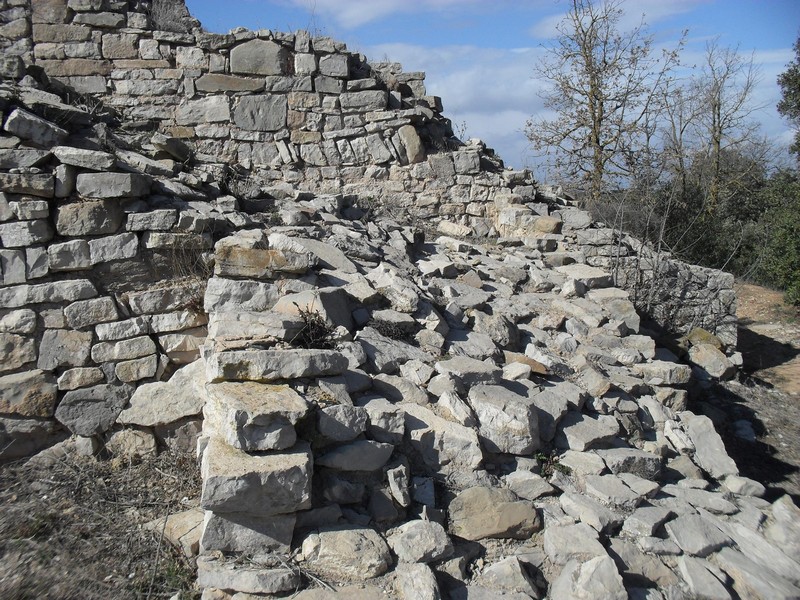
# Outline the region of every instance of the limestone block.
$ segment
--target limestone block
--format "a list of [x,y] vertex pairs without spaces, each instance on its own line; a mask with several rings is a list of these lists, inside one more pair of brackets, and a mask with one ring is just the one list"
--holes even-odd
[[188,417],[200,414],[206,401],[205,382],[205,367],[203,359],[197,361],[176,371],[169,381],[140,384],[131,397],[129,405],[120,414],[117,420],[120,424],[148,427],[155,427],[177,422]]
[[134,258],[138,255],[139,242],[138,235],[131,233],[124,233],[122,234],[92,239],[88,240],[90,263],[94,265],[101,263]]
[[297,590],[301,583],[301,576],[299,572],[289,568],[262,568],[238,565],[232,562],[225,562],[221,559],[204,556],[197,558],[197,583],[200,588],[224,590],[239,592],[243,595],[258,594],[277,594]]
[[57,399],[57,391],[54,378],[51,374],[38,370],[30,370],[25,372],[2,376],[0,378],[0,413],[15,416],[41,418],[49,418],[54,415]]
[[294,449],[275,454],[251,455],[236,449],[213,437],[204,450],[201,467],[203,482],[201,497],[201,507],[219,513],[242,513],[263,517],[296,512],[311,507],[312,456],[308,445],[298,445]]
[[267,382],[279,379],[293,379],[303,377],[318,377],[341,374],[348,366],[347,358],[341,353],[331,350],[306,350],[289,349],[285,350],[252,350],[215,353],[207,359],[207,371],[208,381],[215,382],[230,380],[261,381]]
[[115,163],[115,159],[114,155],[109,153],[100,151],[75,148],[68,146],[55,146],[51,151],[62,164],[70,165],[96,171],[102,171],[111,169]]
[[115,233],[121,225],[124,218],[124,214],[118,202],[113,200],[97,200],[93,201],[77,202],[59,205],[56,211],[56,230],[60,235],[67,236],[98,235]]
[[77,279],[40,284],[29,284],[0,288],[0,305],[9,308],[16,308],[38,303],[50,303],[71,302],[96,296],[97,292],[93,284],[87,280]]
[[132,383],[155,376],[158,368],[158,361],[156,355],[155,354],[141,358],[124,361],[117,363],[114,367],[115,376],[121,381],[125,383]]
[[138,358],[156,353],[156,348],[155,344],[151,338],[146,336],[142,336],[127,340],[123,340],[116,342],[101,342],[93,346],[91,350],[91,356],[93,361],[97,363],[108,362],[113,362]]
[[122,409],[128,401],[133,392],[133,386],[126,385],[102,385],[70,391],[66,393],[56,409],[55,416],[57,420],[69,429],[72,433],[83,436],[91,436],[105,432],[111,428]]
[[343,111],[348,112],[366,112],[376,110],[383,110],[386,108],[388,99],[388,92],[381,90],[368,90],[370,91],[352,92],[347,92],[340,95],[339,99]]
[[53,236],[53,232],[48,221],[44,219],[37,219],[35,220],[11,222],[0,224],[0,241],[5,248],[18,248],[48,242]]
[[412,563],[427,563],[436,562],[448,558],[453,552],[453,546],[444,528],[438,522],[423,520],[414,520],[405,523],[396,529],[387,539],[388,544],[401,562]]
[[609,555],[593,557],[587,561],[571,560],[565,565],[557,579],[553,582],[549,596],[554,600],[572,600],[576,598],[592,598],[608,600],[628,600],[629,596],[622,579],[613,561]]
[[302,551],[306,561],[314,568],[315,572],[320,572],[336,580],[361,581],[381,575],[387,571],[391,563],[391,557],[389,548],[383,538],[372,529],[353,527],[341,527],[320,530],[306,538],[302,544]]
[[150,179],[143,175],[135,173],[82,173],[77,176],[76,187],[77,191],[82,197],[96,199],[132,197],[139,197],[149,194],[151,184]]
[[43,163],[50,155],[50,151],[25,148],[16,148],[12,149],[6,149],[0,150],[0,169],[11,169],[33,167]]
[[114,33],[107,33],[102,36],[102,52],[105,59],[133,59],[138,58],[138,36],[134,34],[130,34],[122,33],[118,34]]
[[70,327],[74,329],[79,329],[100,323],[115,321],[119,315],[116,304],[111,297],[102,297],[88,300],[79,301],[71,304],[64,309],[65,316]]
[[215,255],[215,275],[222,277],[242,277],[260,279],[274,279],[282,273],[303,274],[317,262],[309,252],[294,252],[290,250],[272,249],[255,249],[232,246],[217,248]]
[[45,370],[54,370],[59,367],[82,367],[88,361],[92,339],[92,332],[83,332],[60,329],[50,329],[45,332],[40,345],[39,351],[38,368]]
[[48,148],[61,143],[69,136],[68,131],[32,113],[20,108],[15,108],[7,118],[4,125],[4,130],[10,134],[15,135],[36,145]]
[[521,557],[512,556],[505,558],[486,567],[477,579],[479,585],[494,592],[500,592],[502,597],[519,597],[536,598],[540,595],[533,579],[527,572]]
[[319,60],[319,71],[324,75],[342,78],[347,78],[349,74],[348,59],[347,55],[341,54],[330,54],[328,55],[323,55]]
[[574,264],[556,267],[556,271],[570,278],[580,282],[590,289],[609,287],[612,283],[611,276],[604,270],[584,264],[576,263]]
[[105,380],[105,376],[102,370],[98,367],[79,367],[65,370],[57,380],[58,389],[64,391],[68,391],[91,386],[101,383]]
[[36,324],[37,316],[35,312],[29,309],[21,309],[7,312],[0,317],[0,332],[5,333],[28,334],[33,333],[36,328]]
[[540,447],[537,411],[532,399],[501,386],[495,385],[479,385],[471,388],[468,395],[468,400],[478,420],[478,432],[485,448],[491,452],[523,455],[529,454]]
[[280,45],[270,41],[255,39],[236,46],[230,51],[230,68],[232,73],[252,75],[281,75],[287,72],[290,55],[287,49]]
[[19,201],[10,202],[9,206],[19,220],[24,220],[45,219],[49,217],[49,203],[45,200],[36,200],[32,198],[23,196]]
[[63,0],[34,0],[31,2],[32,14],[32,19],[33,23],[39,23],[62,24],[67,22],[68,16],[68,4]]
[[230,92],[258,92],[264,90],[264,83],[263,79],[258,79],[219,74],[211,73],[206,73],[199,78],[195,82],[196,89],[201,92],[209,93]]
[[522,499],[533,501],[543,496],[553,494],[555,490],[544,478],[532,472],[521,470],[517,470],[504,477],[504,481],[507,487]]
[[52,174],[4,173],[0,173],[0,192],[15,194],[24,194],[46,198],[53,198],[55,191],[55,181]]
[[736,368],[726,355],[711,344],[693,344],[689,349],[689,360],[694,364],[700,367],[713,377],[725,380],[731,378],[736,373]]
[[528,501],[519,501],[511,491],[503,488],[473,487],[460,492],[450,504],[449,509],[451,523],[449,529],[452,534],[470,540],[478,540],[488,538],[501,538],[526,539],[543,528],[534,506]]
[[713,423],[708,417],[701,415],[692,415],[688,413],[682,413],[688,416],[686,424],[686,431],[695,448],[694,461],[705,471],[715,478],[721,479],[728,475],[738,475],[738,469],[735,463],[726,452],[723,441],[715,429]]
[[681,549],[689,555],[703,557],[718,550],[724,546],[732,544],[732,540],[708,520],[698,515],[686,514],[666,523],[665,527],[669,535]]
[[367,440],[360,440],[336,448],[327,452],[316,460],[316,464],[335,470],[346,471],[376,471],[385,465],[394,451],[394,445]]
[[615,474],[624,473],[631,473],[646,479],[656,480],[660,474],[663,460],[660,456],[647,452],[633,448],[615,448],[607,450],[597,450],[596,452],[604,461],[611,472]]
[[147,318],[141,317],[134,317],[123,321],[98,324],[95,329],[96,334],[99,340],[104,341],[115,340],[136,337],[150,332]]
[[369,414],[365,408],[346,405],[336,405],[323,408],[317,414],[317,429],[320,435],[331,441],[340,442],[351,441],[366,430]]
[[215,95],[196,100],[189,100],[175,108],[175,118],[178,125],[192,125],[206,123],[211,123],[228,122],[231,120],[230,105],[228,98],[223,95]]
[[429,409],[419,405],[404,403],[400,405],[405,412],[405,424],[411,447],[419,456],[430,471],[434,473],[470,473],[480,467],[483,457],[477,435],[474,430],[437,416]]
[[66,242],[50,245],[47,250],[49,267],[51,271],[65,271],[85,269],[91,268],[91,262],[88,243],[84,240],[72,240]]
[[309,405],[299,394],[285,385],[271,385],[252,382],[225,382],[207,385],[208,400],[204,408],[207,429],[231,446],[248,452],[272,450],[282,450],[292,447],[297,439],[294,425],[308,413]]
[[602,447],[610,443],[620,430],[618,422],[614,417],[602,415],[595,417],[575,411],[569,411],[558,426],[558,431],[554,439],[556,447],[564,449],[582,451],[592,448]]
[[572,560],[586,561],[596,557],[607,556],[605,549],[598,539],[598,532],[585,523],[580,523],[572,525],[558,525],[545,527],[544,538],[544,549],[549,559],[556,564],[563,565]]
[[0,250],[0,282],[4,285],[12,285],[26,282],[26,269],[25,253],[21,250]]
[[395,569],[395,587],[399,595],[402,600],[440,600],[442,597],[436,578],[431,568],[424,564],[420,563],[400,563]]
[[223,552],[261,553],[266,552],[286,553],[289,551],[297,518],[294,514],[259,517],[243,514],[217,514],[206,510],[200,543],[201,551],[205,553],[218,551]]
[[287,102],[285,96],[273,95],[266,96],[245,96],[240,98],[234,110],[234,121],[237,126],[248,131],[276,131],[286,126],[287,110]]
[[150,314],[167,312],[182,308],[194,302],[198,296],[198,290],[191,285],[180,283],[173,286],[151,291],[135,292],[128,293],[128,304],[133,314]]
[[633,365],[634,372],[645,379],[646,383],[653,385],[682,385],[689,382],[691,375],[691,368],[687,365],[680,364],[672,362],[659,360],[654,360],[647,363]]

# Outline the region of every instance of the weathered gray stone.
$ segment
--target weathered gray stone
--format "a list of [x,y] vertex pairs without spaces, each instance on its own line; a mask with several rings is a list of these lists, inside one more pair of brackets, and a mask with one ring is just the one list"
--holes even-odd
[[704,370],[713,377],[721,379],[729,379],[735,374],[736,368],[730,360],[718,349],[710,344],[696,344],[689,347],[689,359],[691,362]]
[[45,198],[53,198],[55,191],[55,180],[52,174],[7,173],[0,173],[0,192],[15,194],[23,194]]
[[396,529],[387,539],[388,543],[400,562],[412,562],[429,563],[445,559],[453,553],[453,547],[445,530],[439,523],[423,520],[415,520],[405,523]]
[[98,235],[115,233],[121,226],[124,216],[119,202],[111,200],[76,202],[59,205],[56,212],[56,230],[60,235],[67,236]]
[[586,493],[597,499],[604,504],[617,508],[628,509],[633,509],[641,502],[643,494],[639,493],[624,483],[623,479],[616,475],[587,475],[584,480]]
[[732,540],[708,520],[698,515],[683,515],[666,523],[665,527],[670,536],[683,551],[693,556],[705,557],[709,554],[718,550],[724,546],[732,544]]
[[9,333],[0,333],[0,353],[3,357],[3,361],[0,364],[0,372],[18,369],[27,364],[36,360],[37,356],[34,339]]
[[114,165],[116,160],[114,155],[106,152],[81,149],[68,146],[57,146],[52,148],[52,152],[61,163],[91,170],[102,171],[111,169]]
[[752,598],[756,600],[789,600],[800,596],[800,589],[770,569],[764,567],[750,560],[741,553],[731,548],[723,548],[713,556],[713,562],[733,579],[733,588],[740,598]]
[[493,385],[479,385],[471,388],[468,395],[469,402],[479,422],[478,426],[479,436],[487,450],[491,452],[524,455],[532,452],[540,447],[537,412],[532,400],[505,387]]
[[105,444],[105,448],[112,456],[125,457],[129,459],[136,457],[150,456],[155,455],[157,450],[156,439],[152,432],[144,430],[126,429],[112,433]]
[[109,236],[88,240],[90,261],[92,265],[107,262],[133,258],[137,256],[139,244],[138,236],[133,233],[125,233],[113,236]]
[[317,413],[317,429],[320,435],[331,441],[340,442],[346,442],[354,439],[366,430],[369,415],[365,408],[345,405],[337,405],[324,408]]
[[431,472],[444,474],[469,473],[475,470],[481,465],[483,458],[477,435],[472,429],[439,417],[430,410],[420,405],[405,403],[401,407],[405,412],[405,427],[412,450],[417,453],[425,465]]
[[227,75],[212,73],[206,73],[196,80],[195,85],[197,90],[201,92],[211,93],[226,92],[256,92],[264,90],[264,83],[263,79],[257,79]]
[[628,593],[625,588],[622,579],[613,561],[608,555],[591,558],[586,561],[571,560],[564,567],[559,576],[553,583],[549,595],[552,600],[628,600]]
[[387,571],[391,562],[389,548],[381,536],[372,529],[347,527],[346,528],[325,529],[309,536],[302,542],[302,551],[306,561],[317,571],[337,580],[354,581],[365,580],[381,575]]
[[127,295],[128,304],[132,313],[139,315],[161,313],[168,312],[183,308],[194,303],[198,299],[199,289],[194,285],[180,282],[172,286],[150,291],[130,292]]
[[276,131],[286,126],[287,110],[287,102],[285,96],[275,95],[266,96],[245,96],[240,99],[234,110],[233,120],[238,127],[248,131]]
[[142,358],[124,361],[117,363],[114,367],[115,376],[121,381],[127,383],[131,383],[156,376],[158,366],[157,356],[153,354]]
[[54,370],[59,367],[80,367],[85,365],[88,360],[93,336],[91,332],[83,332],[59,329],[45,331],[39,350],[38,367],[43,370]]
[[55,416],[57,420],[69,429],[72,433],[83,436],[91,436],[103,433],[111,428],[122,409],[128,401],[133,392],[134,388],[128,385],[100,385],[92,387],[70,391],[66,393],[56,409]]
[[653,536],[663,523],[673,515],[672,511],[666,508],[653,506],[640,506],[624,520],[622,531],[638,537]]
[[53,416],[57,400],[57,391],[54,378],[51,374],[38,370],[31,370],[23,372],[0,377],[0,413],[5,414],[24,417],[49,418]]
[[441,600],[442,597],[434,573],[427,565],[419,563],[401,563],[395,569],[396,578],[395,581],[395,587],[402,600]]
[[243,380],[268,382],[279,379],[293,379],[303,377],[318,377],[341,374],[349,365],[345,356],[337,351],[327,350],[256,350],[215,353],[207,359],[207,374],[209,382],[217,382],[227,380]]
[[69,280],[42,284],[22,285],[4,288],[0,288],[0,305],[10,309],[45,302],[51,303],[70,302],[93,297],[97,295],[96,288],[87,280]]
[[36,328],[36,324],[37,316],[35,312],[29,309],[22,309],[8,312],[0,318],[0,333],[28,334],[33,333]]
[[53,236],[53,232],[48,222],[42,218],[37,220],[23,221],[0,224],[0,242],[7,248],[15,248],[28,246],[49,241]]
[[508,594],[520,594],[528,598],[539,598],[539,592],[533,579],[527,572],[519,557],[514,556],[503,559],[485,568],[476,581],[482,586],[497,593],[503,598]]
[[299,394],[285,385],[271,385],[252,382],[224,382],[226,383],[209,384],[206,389],[208,397],[204,410],[208,430],[235,448],[250,452],[254,451],[283,450],[294,445],[297,438],[294,425],[308,413],[309,405]]
[[275,454],[252,455],[236,449],[212,437],[202,454],[201,472],[203,483],[201,498],[201,507],[219,513],[244,513],[254,516],[270,516],[294,512],[311,507],[311,490],[312,458],[309,446],[298,444],[294,449]]
[[478,540],[488,538],[503,538],[526,539],[541,529],[542,525],[536,510],[529,502],[521,501],[509,490],[500,488],[471,487],[458,494],[450,504],[450,533],[469,540]]
[[230,68],[232,73],[251,75],[281,75],[287,72],[290,56],[288,50],[282,46],[273,42],[256,39],[238,45],[231,50],[230,57]]
[[143,175],[135,173],[82,173],[77,175],[76,186],[77,191],[83,198],[102,199],[108,199],[145,196],[149,193],[151,184],[150,179]]
[[205,384],[205,365],[201,359],[174,372],[169,381],[149,383],[138,386],[131,398],[129,405],[118,417],[118,422],[122,424],[152,427],[175,422],[200,413],[206,401]]
[[64,315],[70,327],[74,329],[80,329],[102,323],[116,320],[119,316],[116,304],[112,297],[101,297],[72,303],[64,309]]
[[597,450],[596,452],[604,461],[606,465],[612,473],[616,474],[623,473],[631,473],[643,478],[653,480],[657,479],[661,471],[662,463],[662,458],[654,454],[633,448],[615,448],[606,450]]
[[11,134],[43,147],[51,147],[63,142],[69,135],[66,130],[36,115],[18,107],[10,113],[4,124],[4,130]]
[[502,370],[492,363],[485,361],[480,361],[464,356],[457,356],[445,361],[440,361],[436,363],[435,368],[437,373],[444,374],[449,374],[457,378],[466,386],[471,386],[479,384],[492,384],[499,383],[502,375]]
[[722,439],[716,431],[713,423],[708,417],[701,415],[692,415],[688,413],[682,413],[687,416],[686,431],[695,448],[694,461],[705,471],[715,478],[721,479],[728,475],[738,475],[738,469],[735,463],[726,452]]
[[587,495],[568,493],[566,492],[559,497],[560,504],[565,513],[582,522],[587,524],[598,532],[602,532],[617,527],[622,521],[622,515],[613,511]]
[[682,556],[678,558],[677,564],[680,574],[694,597],[712,600],[730,600],[731,596],[721,581],[716,577],[711,569],[715,569],[708,561],[690,556]]
[[180,125],[191,125],[209,123],[229,122],[231,118],[230,106],[229,99],[224,95],[215,95],[196,100],[190,100],[176,107],[175,114],[176,122]]
[[660,589],[666,589],[679,583],[679,577],[658,558],[640,550],[635,543],[624,539],[614,538],[610,542],[609,552],[625,582],[629,585],[656,586]]
[[579,523],[572,525],[559,525],[546,527],[544,533],[544,549],[547,555],[552,562],[559,565],[566,565],[570,560],[587,561],[597,557],[603,557],[608,556],[603,546],[598,540],[598,532],[585,523]]
[[93,346],[91,352],[92,360],[97,363],[130,360],[156,353],[156,346],[152,339],[146,336],[142,336],[135,338],[113,342],[101,342]]
[[633,365],[634,372],[644,378],[646,383],[653,385],[682,385],[688,383],[691,376],[691,368],[687,365],[661,360],[656,360],[646,363]]
[[101,383],[105,380],[105,376],[102,370],[98,367],[79,367],[65,370],[57,381],[59,390],[68,391],[91,386]]
[[282,273],[302,274],[308,271],[316,262],[309,252],[294,252],[288,249],[271,249],[245,248],[234,246],[225,246],[217,249],[215,256],[215,275],[222,277],[244,277],[256,279],[274,279]]
[[270,552],[285,553],[289,551],[296,520],[296,514],[268,516],[270,517],[257,517],[244,514],[218,514],[208,511],[205,514],[201,544],[202,552],[236,552],[253,553]]
[[541,476],[529,471],[521,470],[517,470],[504,477],[504,481],[507,487],[513,491],[519,497],[526,500],[533,501],[543,496],[553,494],[556,490]]
[[558,426],[559,430],[555,437],[555,444],[559,448],[581,451],[606,445],[619,433],[619,424],[614,417],[602,415],[594,417],[575,411],[569,411]]
[[276,594],[295,590],[300,586],[301,580],[300,573],[288,567],[270,568],[261,568],[238,565],[232,561],[226,563],[219,559],[206,556],[200,556],[197,561],[197,581],[199,587],[222,590],[229,590],[243,594]]
[[56,244],[51,244],[47,249],[49,267],[51,271],[65,271],[87,269],[91,268],[91,263],[88,243],[84,240],[73,240]]
[[44,162],[50,155],[50,151],[25,148],[17,148],[13,149],[4,149],[0,150],[0,169],[12,169],[32,167]]
[[378,373],[397,373],[401,365],[411,360],[426,360],[429,356],[418,348],[402,341],[388,338],[372,327],[365,327],[356,334],[356,340],[361,346],[366,354],[371,368]]
[[340,471],[376,471],[385,465],[394,451],[394,445],[366,440],[359,440],[336,448],[327,452],[316,460],[317,465]]

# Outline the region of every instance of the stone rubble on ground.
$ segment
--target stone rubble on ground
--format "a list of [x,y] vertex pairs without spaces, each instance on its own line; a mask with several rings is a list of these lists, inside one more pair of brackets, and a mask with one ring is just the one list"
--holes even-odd
[[[689,392],[736,374],[735,303],[730,275],[680,263],[592,220],[562,195],[535,183],[528,172],[508,169],[481,140],[457,141],[436,97],[426,95],[423,73],[404,73],[396,63],[372,63],[330,38],[265,30],[206,34],[177,1],[175,31],[159,29],[141,2],[0,1],[0,349],[0,459],[18,458],[39,451],[42,465],[68,452],[144,455],[163,449],[197,450],[203,479],[200,506],[149,525],[196,560],[203,598],[244,598],[291,594],[315,579],[337,584],[349,598],[800,598],[799,511],[788,496],[767,503],[763,485],[740,475],[711,419],[686,410]],[[649,317],[685,335],[678,347],[658,348],[637,311],[643,282],[656,290]],[[330,598],[330,590],[301,590],[296,598]]]

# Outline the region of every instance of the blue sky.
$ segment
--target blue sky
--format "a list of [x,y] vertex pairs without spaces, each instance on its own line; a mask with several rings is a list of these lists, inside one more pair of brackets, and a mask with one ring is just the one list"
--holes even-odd
[[[543,53],[542,45],[555,34],[555,25],[568,7],[562,0],[186,0],[191,13],[210,31],[226,32],[235,27],[289,31],[306,28],[316,34],[332,36],[374,61],[389,60],[401,62],[406,71],[426,71],[427,93],[442,96],[445,115],[451,119],[458,130],[465,125],[468,137],[480,137],[514,167],[536,166],[523,132],[526,119],[542,111],[542,101],[536,94],[543,84],[533,78],[532,66]],[[689,33],[683,61],[688,64],[700,61],[706,42],[718,36],[720,46],[738,47],[747,56],[752,52],[763,73],[753,101],[765,106],[755,114],[766,136],[787,147],[792,133],[774,109],[781,95],[775,79],[793,57],[792,46],[800,33],[800,0],[626,0],[624,28],[634,27],[643,15],[658,44],[671,46],[685,28]]]

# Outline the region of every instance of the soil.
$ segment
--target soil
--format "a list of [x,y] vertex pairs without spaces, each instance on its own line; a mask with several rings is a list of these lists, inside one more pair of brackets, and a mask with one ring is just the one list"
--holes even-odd
[[178,593],[182,599],[192,598],[195,575],[194,566],[156,533],[143,529],[143,524],[172,513],[188,509],[197,504],[200,479],[193,455],[164,454],[135,461],[106,460],[70,455],[45,466],[22,462],[0,466],[0,598],[7,600],[37,599],[78,600],[169,598]]
[[716,384],[704,390],[698,408],[714,420],[725,441],[727,450],[736,461],[743,475],[753,478],[768,487],[767,499],[773,500],[785,493],[792,495],[796,503],[800,503],[800,310],[784,303],[782,293],[755,285],[740,283],[736,285],[739,323],[738,350],[742,353],[743,367],[739,377],[732,381]]

